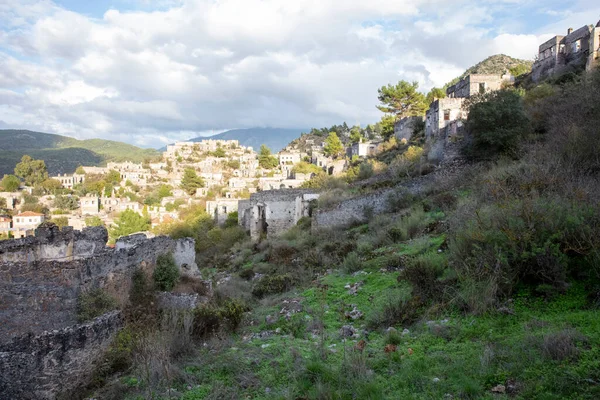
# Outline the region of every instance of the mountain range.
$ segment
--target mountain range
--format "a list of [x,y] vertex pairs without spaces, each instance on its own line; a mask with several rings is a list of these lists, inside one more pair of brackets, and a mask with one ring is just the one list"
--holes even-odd
[[[186,141],[197,142],[208,139],[231,140],[238,140],[242,146],[247,146],[252,147],[257,153],[262,144],[266,145],[273,153],[278,152],[284,148],[292,141],[300,136],[302,132],[308,132],[310,129],[295,129],[273,128],[251,128],[247,129],[235,129],[226,131],[215,135],[204,137],[202,136],[186,140]],[[158,150],[163,152],[167,148],[162,148]]]
[[144,149],[121,142],[99,139],[80,140],[64,136],[24,130],[0,130],[0,176],[13,173],[14,168],[23,155],[27,154],[36,159],[44,160],[50,174],[71,173],[80,165],[97,166],[102,165],[109,161],[123,161],[128,160],[138,162],[159,157],[160,153],[153,149]]

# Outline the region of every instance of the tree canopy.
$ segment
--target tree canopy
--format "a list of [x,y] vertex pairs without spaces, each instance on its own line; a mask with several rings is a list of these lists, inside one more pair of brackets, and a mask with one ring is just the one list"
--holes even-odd
[[324,150],[324,154],[331,157],[336,158],[344,154],[344,147],[341,141],[338,136],[335,132],[330,132],[330,133],[325,142]]
[[195,194],[197,188],[204,187],[205,183],[202,177],[198,176],[196,172],[193,168],[186,168],[184,171],[184,175],[181,182],[181,188],[185,190],[189,195]]
[[23,155],[21,161],[15,167],[14,172],[16,176],[20,178],[24,181],[26,185],[31,186],[35,186],[40,184],[48,178],[48,174],[46,166],[44,160],[37,160],[33,159],[28,155]]
[[428,93],[426,97],[426,104],[429,104],[438,99],[441,99],[446,97],[446,93],[444,89],[433,87]]
[[351,128],[350,133],[350,141],[353,143],[360,143],[363,138],[362,131],[361,133],[361,129],[359,126],[355,126]]
[[150,227],[151,223],[150,219],[147,215],[143,216],[133,210],[127,209],[119,215],[118,219],[115,222],[115,226],[110,229],[110,236],[113,241],[122,236],[126,236],[138,232],[147,231]]
[[15,192],[18,190],[20,186],[20,182],[19,178],[14,175],[5,175],[0,183],[0,185],[4,191],[11,192]]
[[416,81],[411,83],[403,80],[394,85],[389,84],[378,89],[378,100],[383,104],[376,106],[380,111],[394,115],[397,119],[410,116],[417,116],[424,115],[427,108],[426,96],[422,93],[418,91],[418,84]]
[[278,161],[276,157],[272,156],[271,151],[267,146],[263,144],[260,148],[259,157],[258,155],[259,164],[261,168],[270,169],[277,167]]

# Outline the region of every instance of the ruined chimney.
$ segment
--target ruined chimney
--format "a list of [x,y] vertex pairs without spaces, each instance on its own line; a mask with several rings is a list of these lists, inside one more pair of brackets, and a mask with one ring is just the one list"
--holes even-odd
[[569,35],[573,32],[573,28],[568,28],[567,35]]

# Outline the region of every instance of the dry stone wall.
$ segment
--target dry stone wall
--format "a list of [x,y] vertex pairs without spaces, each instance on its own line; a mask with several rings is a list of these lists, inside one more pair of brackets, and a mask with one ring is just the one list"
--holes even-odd
[[120,312],[112,312],[85,324],[77,324],[76,314],[77,298],[82,291],[101,288],[124,304],[129,296],[132,275],[139,268],[151,274],[158,255],[172,252],[182,275],[196,277],[200,275],[195,261],[194,240],[189,238],[176,240],[163,236],[148,239],[143,233],[119,239],[114,248],[106,247],[107,231],[102,227],[87,228],[80,232],[69,229],[60,230],[55,226],[41,226],[36,231],[36,236],[0,242],[0,399],[52,399],[84,384],[88,379],[96,361],[103,353],[122,324]]

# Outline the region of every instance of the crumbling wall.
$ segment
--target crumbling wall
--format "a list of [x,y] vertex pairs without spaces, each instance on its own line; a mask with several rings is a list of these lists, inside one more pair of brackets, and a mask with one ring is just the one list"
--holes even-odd
[[[0,345],[0,398],[5,399],[42,400],[56,398],[57,393],[70,393],[87,383],[95,370],[97,362],[104,353],[122,324],[122,319],[119,310],[106,314],[89,323],[43,333],[39,335],[27,334],[15,338],[9,343]],[[70,394],[68,398],[77,398]]]
[[182,275],[199,276],[199,271],[195,261],[194,240],[189,238],[176,240],[163,236],[148,239],[142,234],[134,235],[120,239],[114,249],[106,247],[107,231],[102,227],[88,228],[81,232],[69,230],[60,231],[55,227],[41,227],[36,232],[36,236],[0,242],[0,343],[4,343],[13,336],[31,332],[36,334],[47,330],[60,329],[76,323],[76,312],[77,298],[80,292],[96,288],[103,288],[123,304],[127,301],[133,272],[139,267],[149,272],[160,254],[173,253],[176,263],[180,268]]
[[319,228],[341,226],[347,226],[357,222],[366,221],[370,214],[380,214],[386,212],[388,203],[387,199],[396,189],[385,189],[374,193],[362,196],[355,197],[341,202],[331,209],[317,210],[313,217],[313,228]]

